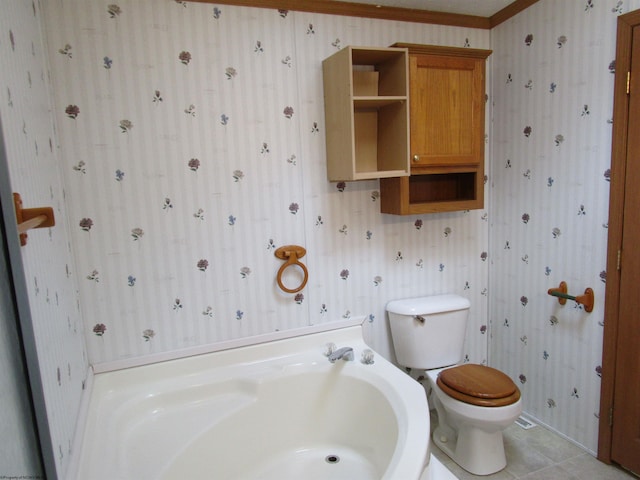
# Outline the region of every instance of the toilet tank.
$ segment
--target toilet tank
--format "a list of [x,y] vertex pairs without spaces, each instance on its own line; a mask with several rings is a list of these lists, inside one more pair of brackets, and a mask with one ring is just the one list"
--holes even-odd
[[398,363],[403,366],[425,370],[444,367],[462,362],[464,344],[470,303],[468,299],[457,295],[447,294],[390,301],[386,308],[389,313],[389,319],[393,343]]

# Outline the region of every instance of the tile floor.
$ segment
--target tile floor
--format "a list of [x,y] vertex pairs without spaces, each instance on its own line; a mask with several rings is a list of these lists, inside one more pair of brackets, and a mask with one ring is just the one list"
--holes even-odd
[[[432,443],[432,453],[455,475],[461,480],[485,479],[490,480],[510,480],[514,479],[531,480],[638,480],[634,476],[617,467],[604,464],[577,446],[554,433],[539,425],[527,430],[515,424],[506,429],[504,436],[507,467],[503,470],[495,474],[487,476],[475,476],[462,469]],[[432,429],[438,418],[432,411]]]

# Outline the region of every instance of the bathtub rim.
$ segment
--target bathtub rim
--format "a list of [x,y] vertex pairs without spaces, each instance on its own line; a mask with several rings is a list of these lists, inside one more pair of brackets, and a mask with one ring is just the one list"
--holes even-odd
[[102,373],[169,361],[204,354],[217,352],[293,338],[337,330],[354,326],[363,326],[367,316],[356,316],[348,319],[327,323],[312,325],[294,329],[273,332],[252,336],[206,344],[130,358],[98,363],[91,367],[94,374]]

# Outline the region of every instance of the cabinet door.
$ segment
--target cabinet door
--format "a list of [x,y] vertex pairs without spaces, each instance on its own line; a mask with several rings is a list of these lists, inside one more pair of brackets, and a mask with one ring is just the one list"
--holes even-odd
[[410,119],[412,168],[443,166],[461,167],[466,166],[477,166],[483,158],[484,141],[484,59],[446,57],[433,55],[418,54],[410,56]]

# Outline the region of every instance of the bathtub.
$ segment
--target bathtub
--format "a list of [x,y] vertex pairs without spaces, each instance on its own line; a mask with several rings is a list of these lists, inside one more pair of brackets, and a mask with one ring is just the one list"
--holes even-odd
[[[201,479],[351,479],[435,480],[442,466],[428,455],[429,421],[427,402],[423,387],[376,353],[373,364],[361,363],[361,354],[367,347],[362,338],[362,327],[358,325],[280,340],[98,374],[94,376],[74,478],[86,480]],[[330,363],[324,353],[329,342],[341,347],[350,346],[354,351],[354,360]]]

